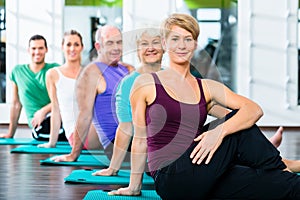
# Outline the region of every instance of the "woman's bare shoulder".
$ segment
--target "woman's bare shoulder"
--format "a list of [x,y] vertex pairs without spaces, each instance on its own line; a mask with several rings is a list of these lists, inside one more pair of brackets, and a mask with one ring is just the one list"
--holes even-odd
[[46,72],[46,78],[49,80],[54,80],[58,79],[58,72],[57,71],[59,67],[55,67],[50,69]]
[[146,74],[142,74],[136,78],[135,83],[136,84],[142,85],[154,83],[154,80],[152,75],[148,73],[144,73]]

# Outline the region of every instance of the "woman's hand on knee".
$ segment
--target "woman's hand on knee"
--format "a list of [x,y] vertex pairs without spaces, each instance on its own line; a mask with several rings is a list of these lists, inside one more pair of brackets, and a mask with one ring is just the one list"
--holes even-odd
[[211,130],[199,135],[196,139],[195,137],[194,141],[199,142],[195,147],[192,152],[190,156],[191,160],[192,158],[192,163],[200,165],[205,159],[205,164],[208,164],[213,156],[215,152],[222,142],[223,138],[217,131]]

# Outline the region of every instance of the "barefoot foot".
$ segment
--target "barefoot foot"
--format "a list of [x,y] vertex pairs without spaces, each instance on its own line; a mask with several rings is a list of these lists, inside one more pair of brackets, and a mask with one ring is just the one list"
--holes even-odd
[[282,141],[283,128],[281,125],[277,130],[275,134],[269,139],[270,141],[276,148],[279,147]]

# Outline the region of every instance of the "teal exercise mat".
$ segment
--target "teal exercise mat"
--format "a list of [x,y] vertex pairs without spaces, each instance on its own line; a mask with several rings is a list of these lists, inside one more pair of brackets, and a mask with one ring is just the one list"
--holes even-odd
[[[71,174],[64,179],[66,183],[83,183],[90,184],[111,185],[128,185],[130,180],[130,170],[121,170],[119,171],[117,176],[93,176],[92,173],[93,173],[99,170],[100,169],[79,169],[71,171]],[[143,185],[152,185],[155,183],[154,182],[153,178],[145,173],[143,177]]]
[[142,190],[141,192],[141,196],[116,196],[108,195],[107,192],[100,190],[91,190],[87,192],[88,193],[84,196],[83,200],[161,200],[161,199],[155,190]]
[[[39,141],[32,138],[0,138],[0,145],[36,145],[45,143],[45,141]],[[57,144],[62,145],[68,145],[70,144],[66,141],[60,141],[58,142],[57,143]]]
[[[56,147],[54,148],[43,148],[39,147],[36,145],[21,145],[17,147],[10,150],[11,153],[18,153],[37,154],[66,154],[70,153],[72,149],[71,146],[67,145],[56,145]],[[83,150],[82,149],[81,154],[102,154],[105,152],[102,150]]]
[[[106,155],[80,155],[77,161],[71,162],[56,162],[50,159],[54,157],[54,156],[51,157],[44,160],[40,160],[40,164],[43,165],[48,165],[67,166],[88,166],[103,167],[108,167],[110,162]],[[130,165],[130,163],[128,162],[124,162],[122,165],[122,167],[129,167]]]

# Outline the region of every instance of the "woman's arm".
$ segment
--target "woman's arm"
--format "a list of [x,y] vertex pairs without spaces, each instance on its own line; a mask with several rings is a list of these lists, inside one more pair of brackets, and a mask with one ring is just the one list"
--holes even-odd
[[80,154],[87,136],[92,121],[94,104],[96,95],[99,87],[99,85],[105,86],[105,82],[103,82],[103,78],[97,66],[92,63],[85,67],[80,74],[77,79],[75,88],[76,102],[74,106],[74,112],[76,117],[76,121],[74,130],[73,135],[73,144],[71,153],[64,155],[56,156],[51,159],[57,163],[63,161],[68,162],[76,161]]
[[208,114],[219,119],[225,117],[229,112],[230,114],[230,110],[220,105],[216,104],[212,105],[211,104],[208,108]]
[[102,169],[93,173],[93,175],[100,176],[112,176],[117,175],[118,172],[121,167],[122,163],[123,162],[125,157],[132,138],[133,132],[132,122],[119,122],[118,127],[116,131],[115,139],[114,143],[113,154],[108,168]]
[[263,114],[261,107],[253,101],[243,96],[236,94],[223,84],[216,81],[206,79],[203,82],[203,86],[205,94],[206,100],[215,104],[222,106],[231,110],[238,110],[238,112],[231,118],[222,124],[222,131],[225,136],[236,132],[245,129],[249,128],[255,124],[259,120]]
[[203,87],[205,96],[207,101],[209,105],[220,105],[226,108],[233,110],[238,110],[236,114],[232,117],[216,127],[203,133],[194,140],[199,142],[192,152],[190,156],[193,163],[201,164],[204,159],[206,164],[208,164],[215,152],[221,144],[223,140],[226,136],[237,132],[241,130],[249,128],[255,124],[263,114],[263,112],[259,105],[247,98],[237,94],[233,92],[228,88],[224,85],[218,82],[211,80],[205,79],[207,80],[203,80]]
[[55,69],[50,69],[46,74],[46,83],[48,94],[50,98],[51,102],[51,114],[50,131],[50,135],[49,142],[44,144],[38,145],[38,147],[44,147],[46,148],[55,147],[58,139],[59,131],[61,124],[61,118],[58,101],[56,91],[56,83],[58,79],[58,74]]
[[147,146],[146,123],[146,107],[149,101],[149,96],[151,88],[154,85],[149,83],[145,75],[141,75],[141,76],[137,78],[135,82],[131,91],[130,101],[132,108],[132,113],[134,129],[134,135],[131,150],[131,168],[130,183],[128,187],[124,188],[120,188],[119,190],[110,192],[109,195],[133,195],[131,196],[139,195],[142,187],[142,181],[143,175],[145,168],[147,156]]

